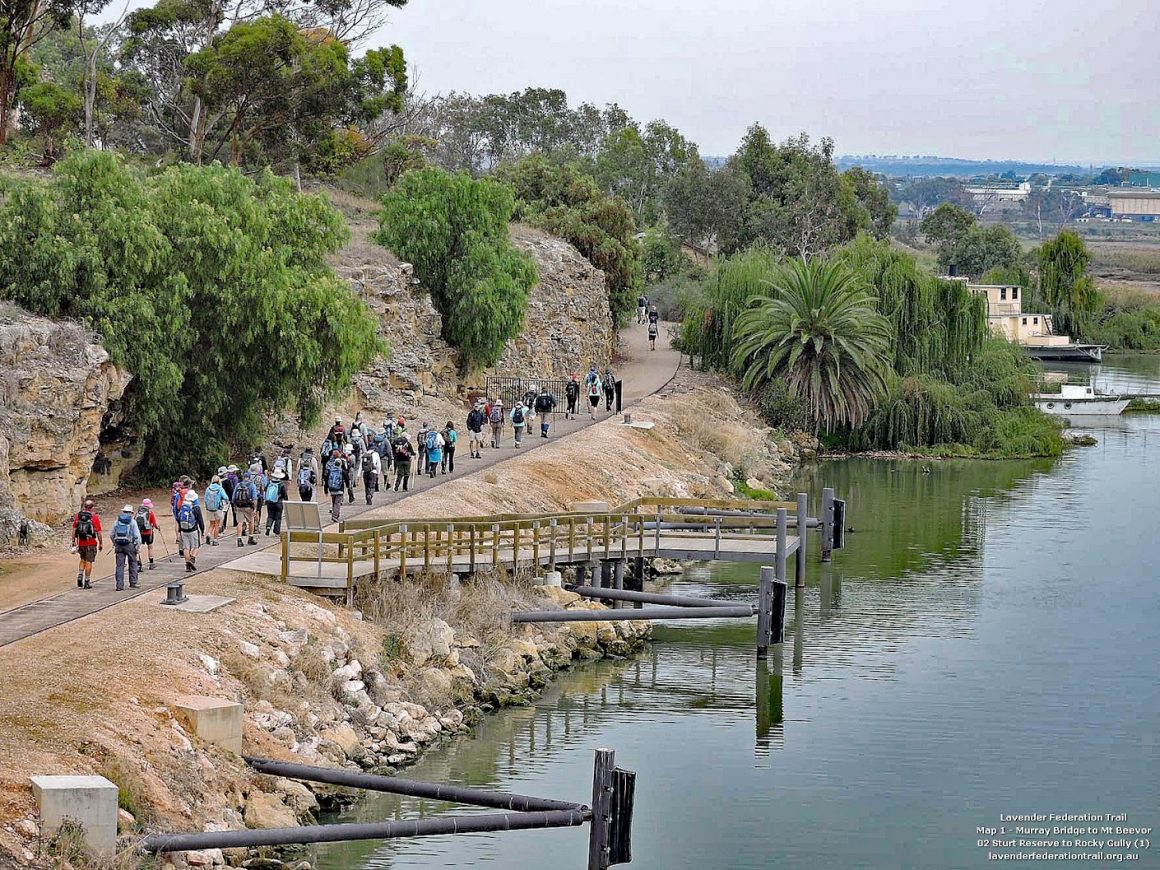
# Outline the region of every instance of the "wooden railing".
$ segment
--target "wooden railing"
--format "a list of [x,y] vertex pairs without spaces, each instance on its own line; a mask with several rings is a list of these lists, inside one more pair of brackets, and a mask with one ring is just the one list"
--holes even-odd
[[662,531],[665,537],[714,537],[716,552],[724,535],[730,540],[772,539],[776,532],[776,511],[786,509],[794,528],[823,528],[823,559],[828,554],[827,541],[832,541],[832,530],[825,527],[825,517],[834,515],[823,499],[823,520],[805,516],[806,502],[803,494],[796,502],[650,497],[636,499],[605,512],[561,512],[489,515],[453,518],[357,519],[341,522],[338,532],[285,532],[282,537],[282,578],[288,578],[292,562],[337,563],[346,566],[346,589],[353,590],[356,562],[370,561],[377,576],[385,565],[405,575],[408,570],[476,571],[478,567],[540,565],[569,564],[644,556],[659,549]]

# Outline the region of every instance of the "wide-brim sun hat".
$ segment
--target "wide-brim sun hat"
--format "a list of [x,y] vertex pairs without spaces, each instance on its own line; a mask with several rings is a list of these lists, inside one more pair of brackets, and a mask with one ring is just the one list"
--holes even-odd
[[225,465],[218,468],[216,473],[220,476],[228,473],[228,469]]
[[239,467],[235,464],[231,464],[227,470],[230,473],[236,473],[239,471]]
[[122,512],[129,513],[133,513],[133,507],[131,504],[127,504],[122,507]]
[[149,508],[153,507],[152,499],[146,498],[142,502],[142,506]]

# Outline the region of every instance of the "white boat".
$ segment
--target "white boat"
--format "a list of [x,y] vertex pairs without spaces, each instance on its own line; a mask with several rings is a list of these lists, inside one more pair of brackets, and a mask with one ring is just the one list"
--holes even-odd
[[1130,399],[1121,396],[1097,393],[1093,386],[1062,384],[1060,394],[1044,393],[1032,394],[1031,398],[1039,409],[1049,414],[1069,417],[1076,416],[1112,416],[1121,414],[1129,403]]

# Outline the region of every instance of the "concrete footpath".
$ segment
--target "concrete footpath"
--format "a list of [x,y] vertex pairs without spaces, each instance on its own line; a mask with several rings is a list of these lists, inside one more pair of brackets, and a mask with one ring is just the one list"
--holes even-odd
[[[116,592],[112,575],[95,580],[93,590],[82,590],[74,587],[75,571],[64,572],[61,583],[71,589],[0,613],[0,646],[5,646],[49,629],[100,611],[180,579],[185,579],[215,568],[229,568],[234,561],[260,550],[279,546],[277,538],[260,536],[258,546],[238,547],[231,531],[218,546],[203,546],[198,557],[198,572],[186,572],[183,560],[175,554],[157,560],[156,569],[141,571],[139,588]],[[622,404],[625,411],[643,398],[660,390],[675,376],[680,364],[680,353],[668,347],[668,332],[673,324],[663,324],[655,352],[648,349],[647,328],[634,323],[620,333],[620,353],[624,360],[613,369],[622,383]],[[465,438],[456,457],[456,477],[480,471],[563,437],[570,437],[592,424],[585,406],[577,419],[565,420],[563,412],[555,414],[550,439],[539,438],[538,425],[533,424],[519,451],[514,446],[509,425],[505,430],[505,446],[494,450],[485,446],[482,459],[467,459]],[[372,509],[401,501],[416,492],[425,492],[448,480],[453,475],[440,475],[435,478],[414,478],[411,492],[379,491],[368,506],[361,488],[355,490],[355,503],[343,505],[343,519],[354,518]],[[596,420],[607,419],[611,414],[604,411],[602,403]],[[322,509],[327,516],[328,502]]]

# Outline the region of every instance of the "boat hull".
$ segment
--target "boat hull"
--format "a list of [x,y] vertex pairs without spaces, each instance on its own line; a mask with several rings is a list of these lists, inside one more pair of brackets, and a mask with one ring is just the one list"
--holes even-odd
[[1075,344],[1054,347],[1021,345],[1032,359],[1043,360],[1094,362],[1101,362],[1103,346]]
[[1035,406],[1047,414],[1067,417],[1086,416],[1112,416],[1121,415],[1131,400],[1124,398],[1068,399],[1057,397],[1035,399]]

